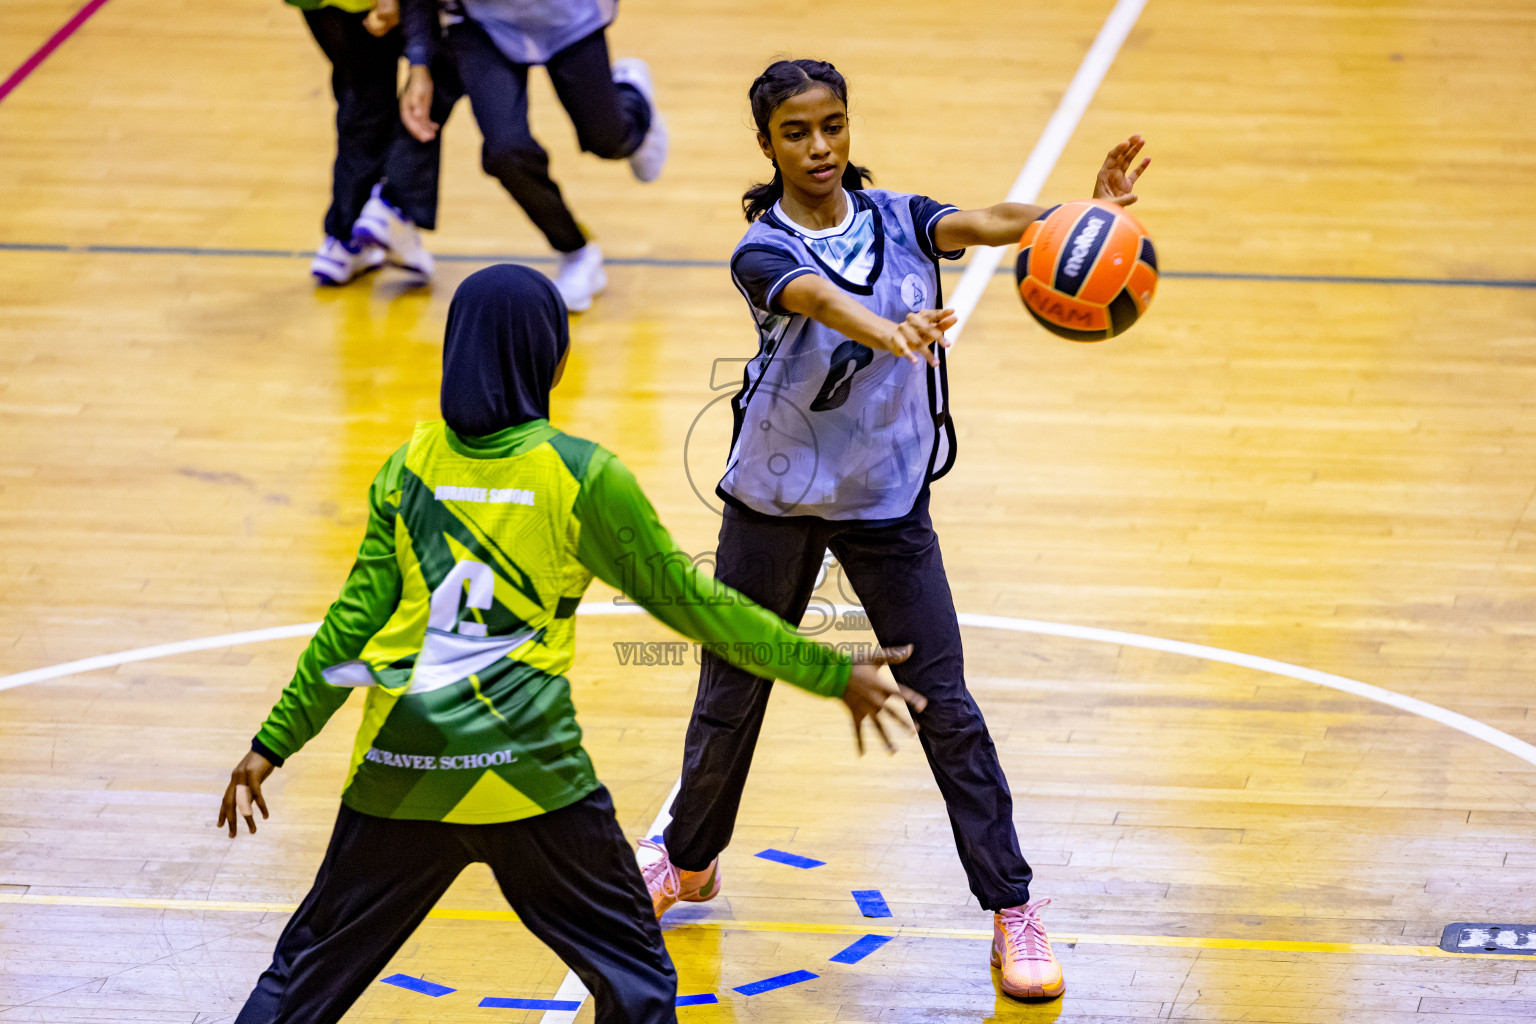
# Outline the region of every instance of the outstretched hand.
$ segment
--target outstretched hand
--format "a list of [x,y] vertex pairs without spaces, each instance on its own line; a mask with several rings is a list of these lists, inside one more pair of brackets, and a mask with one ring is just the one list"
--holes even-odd
[[892,328],[885,340],[884,348],[916,365],[924,361],[935,368],[940,364],[934,345],[947,348],[952,344],[944,333],[958,321],[953,309],[927,309],[909,313],[903,321],[892,324]]
[[261,792],[261,785],[275,769],[272,763],[256,752],[252,751],[246,753],[233,770],[223,798],[217,825],[221,827],[227,824],[230,838],[237,836],[238,816],[243,817],[247,824],[249,832],[253,834],[257,831],[252,804],[259,810],[263,819],[269,818],[269,814]]
[[915,734],[916,726],[903,721],[887,703],[892,697],[904,700],[914,714],[924,711],[927,699],[909,688],[883,676],[879,667],[905,661],[913,653],[911,644],[895,648],[881,648],[856,656],[848,684],[842,697],[852,716],[857,749],[862,757],[864,750],[862,727],[865,720],[870,721],[889,753],[895,754],[897,748],[885,731],[880,715],[886,715],[909,734]]
[[1098,173],[1093,197],[1125,207],[1135,203],[1139,197],[1133,191],[1135,183],[1150,165],[1150,158],[1145,158],[1132,170],[1132,164],[1144,146],[1144,141],[1140,135],[1133,135],[1126,141],[1118,144],[1108,153]]

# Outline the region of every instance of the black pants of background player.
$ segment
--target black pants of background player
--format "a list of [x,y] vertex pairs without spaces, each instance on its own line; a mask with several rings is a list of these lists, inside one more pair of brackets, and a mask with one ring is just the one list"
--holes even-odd
[[[435,82],[431,119],[442,127],[457,100],[466,94],[483,137],[482,167],[499,181],[556,250],[567,254],[583,247],[587,241],[549,172],[548,154],[533,137],[529,128],[527,86],[530,65],[515,63],[504,55],[481,27],[468,19],[450,27],[430,69]],[[576,130],[581,149],[605,159],[625,159],[639,147],[650,127],[650,106],[636,88],[613,82],[605,33],[601,29],[554,54],[544,66]],[[390,172],[385,194],[409,215],[411,210],[436,205],[438,142],[404,146],[398,176]]]
[[398,63],[403,49],[403,35],[398,28],[379,38],[363,28],[364,13],[348,13],[332,6],[303,11],[306,23],[332,66],[332,89],[336,104],[337,149],[333,172],[332,201],[323,223],[325,234],[346,241],[373,187],[388,178],[385,195],[420,228],[435,228],[438,180],[438,145],[423,146],[410,137],[400,122],[397,94]]
[[[726,506],[717,552],[716,577],[792,623],[799,623],[806,611],[828,547],[836,555],[882,646],[915,645],[911,659],[891,668],[896,678],[928,699],[917,733],[947,807],[958,852],[972,891],[984,909],[998,910],[1027,902],[1032,873],[1020,851],[1007,782],[981,712],[965,686],[962,644],[956,615],[925,491],[912,512],[892,524],[872,526],[806,517],[774,517]],[[703,870],[729,843],[772,684],[705,653],[696,701],[686,735],[682,781],[664,843],[673,865],[689,870]]]
[[594,996],[597,1024],[675,1024],[676,977],[633,853],[618,824],[607,789],[601,788],[576,803],[543,815],[504,824],[472,825],[376,818],[342,807],[314,885],[283,931],[272,959],[236,1020],[236,1024],[329,1024],[338,1020],[379,973],[463,869],[472,862],[487,862],[520,921],[560,956]]

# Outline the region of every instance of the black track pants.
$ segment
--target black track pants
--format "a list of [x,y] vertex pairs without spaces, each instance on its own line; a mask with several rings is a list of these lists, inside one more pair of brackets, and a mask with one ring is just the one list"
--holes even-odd
[[[717,553],[716,577],[793,624],[803,618],[829,546],[862,604],[881,645],[916,644],[911,660],[891,667],[897,680],[928,698],[918,736],[947,807],[959,856],[974,895],[985,909],[995,910],[1026,903],[1032,874],[1019,848],[1009,787],[981,712],[965,686],[963,653],[958,623],[925,493],[911,513],[893,524],[871,526],[806,517],[774,517],[726,506]],[[671,862],[688,870],[703,870],[729,843],[772,685],[707,653],[703,657],[698,693],[686,736],[682,783],[665,837]]]
[[338,1020],[381,971],[463,869],[472,862],[487,862],[517,917],[579,976],[594,997],[597,1024],[675,1024],[676,977],[632,850],[618,824],[606,789],[601,788],[574,804],[536,817],[502,824],[469,825],[376,818],[342,807],[314,885],[282,933],[270,967],[262,974],[235,1024],[329,1024]]

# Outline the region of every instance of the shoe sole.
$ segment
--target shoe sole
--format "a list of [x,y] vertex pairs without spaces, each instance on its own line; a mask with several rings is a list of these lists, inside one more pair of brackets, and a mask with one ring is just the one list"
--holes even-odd
[[400,259],[387,240],[387,231],[382,233],[372,230],[367,225],[360,223],[354,227],[353,241],[375,246],[386,251],[386,263],[422,277],[431,278],[435,268],[429,257],[424,263],[413,263]]
[[[1027,1002],[1042,1002],[1051,1001],[1061,997],[1065,990],[1065,979],[1053,989],[1048,989],[1043,986],[1026,989],[1016,989],[1009,984],[1004,976],[1000,973],[998,981],[1000,989],[1011,998]],[[994,948],[991,954],[991,966],[1001,972],[1001,960]]]
[[353,282],[366,275],[381,269],[382,263],[363,267],[351,277],[344,279],[338,279],[311,269],[311,275],[319,285],[326,287],[342,287]]

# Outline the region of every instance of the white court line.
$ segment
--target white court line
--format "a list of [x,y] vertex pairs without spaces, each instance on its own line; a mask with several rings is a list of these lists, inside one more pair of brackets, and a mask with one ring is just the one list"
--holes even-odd
[[[1477,720],[1432,703],[1368,683],[1282,661],[1216,647],[1122,631],[1038,620],[960,612],[956,617],[962,626],[1070,638],[1163,652],[1242,667],[1338,690],[1434,721],[1496,747],[1532,765],[1536,765],[1536,746]],[[119,652],[0,677],[0,690],[84,672],[193,651],[210,650],[276,639],[313,635],[318,622],[228,634]],[[645,615],[641,607],[604,601],[580,604],[577,613],[584,616]],[[676,784],[647,835],[657,834],[670,820],[669,811]],[[858,606],[835,604],[836,612],[863,611]]]
[[[1119,0],[1102,27],[1006,197],[1007,202],[1034,203],[1127,36],[1136,23],[1147,0]],[[952,342],[958,339],[1009,247],[976,247],[948,305],[956,311],[957,323],[947,332]]]
[[0,691],[28,684],[123,664],[186,653],[281,639],[311,636],[319,629],[320,622],[301,624],[248,631],[192,640],[169,643],[83,659],[0,677]]

